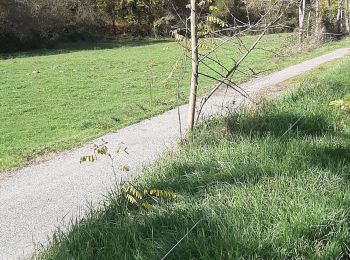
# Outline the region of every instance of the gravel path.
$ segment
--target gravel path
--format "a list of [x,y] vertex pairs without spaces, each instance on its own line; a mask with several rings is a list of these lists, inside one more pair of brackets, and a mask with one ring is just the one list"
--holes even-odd
[[[111,170],[109,161],[103,159],[91,164],[79,164],[80,157],[91,153],[93,145],[100,143],[102,139],[108,142],[109,148],[114,149],[122,142],[128,147],[129,155],[121,155],[117,160],[117,168],[123,165],[128,165],[131,170],[127,173],[118,170],[117,181],[128,178],[134,173],[153,162],[170,146],[179,139],[179,126],[177,108],[155,117],[106,135],[91,142],[82,147],[61,154],[54,159],[24,168],[15,173],[12,177],[0,180],[0,259],[22,259],[31,255],[34,249],[34,243],[44,243],[57,227],[61,227],[73,217],[80,217],[90,204],[98,202],[115,183],[115,178]],[[253,97],[263,92],[275,96],[283,92],[283,88],[276,87],[282,82],[304,73],[326,62],[345,56],[349,52],[350,48],[343,48],[330,53],[247,83],[241,86]],[[209,116],[214,115],[222,111],[222,105],[237,107],[245,103],[243,99],[231,91],[225,94],[222,90],[212,98],[205,107],[204,115]],[[187,105],[180,106],[180,113],[184,122],[186,121]]]

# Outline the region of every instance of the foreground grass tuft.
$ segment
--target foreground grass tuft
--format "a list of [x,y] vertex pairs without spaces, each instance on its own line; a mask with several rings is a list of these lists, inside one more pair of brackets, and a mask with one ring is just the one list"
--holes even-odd
[[[56,234],[50,247],[39,256],[44,259],[160,259],[199,221],[194,229],[167,258],[170,259],[234,259],[241,258],[312,259],[331,259],[349,256],[350,226],[350,185],[349,181],[350,165],[350,135],[337,130],[339,112],[327,106],[330,101],[341,97],[350,90],[350,60],[348,58],[317,70],[288,95],[274,103],[266,103],[255,111],[248,110],[233,118],[217,119],[199,126],[177,153],[162,161],[133,183],[140,189],[151,187],[175,192],[179,195],[175,201],[162,201],[151,211],[127,209],[120,195],[112,194],[105,207],[92,213],[90,217],[73,227],[68,234]],[[286,135],[286,130],[297,121],[296,125]]]

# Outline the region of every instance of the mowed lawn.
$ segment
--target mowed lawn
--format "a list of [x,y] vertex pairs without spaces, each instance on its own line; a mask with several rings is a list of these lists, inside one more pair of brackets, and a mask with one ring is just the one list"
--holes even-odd
[[[76,146],[103,134],[160,113],[177,105],[175,79],[179,75],[174,73],[172,81],[167,80],[174,64],[182,55],[182,51],[176,43],[169,41],[141,40],[124,40],[85,44],[62,45],[60,49],[20,53],[10,56],[1,56],[0,65],[0,171],[26,164],[43,155]],[[264,71],[265,74],[283,67],[320,54],[340,46],[348,45],[349,40],[327,44],[321,48],[311,52],[289,56],[277,56],[268,50],[280,52],[286,42],[291,42],[291,34],[266,35],[259,48],[244,63],[255,71]],[[232,59],[239,56],[236,47],[230,43],[217,54],[225,65],[232,64]],[[179,102],[184,103],[187,99],[189,75],[187,65],[187,73],[180,86],[181,96]],[[207,91],[214,83],[208,80],[201,80],[200,93]],[[241,73],[237,78],[237,83],[248,79]],[[256,37],[246,37],[244,41],[253,42]]]
[[341,98],[350,91],[350,57],[326,65],[303,78],[290,93],[276,101],[264,104],[255,110],[248,110],[229,118],[220,118],[204,123],[194,131],[177,151],[165,157],[142,175],[133,180],[133,186],[142,191],[146,189],[159,189],[176,193],[178,198],[150,200],[155,208],[147,210],[128,204],[120,193],[111,194],[100,209],[93,211],[87,218],[71,228],[67,234],[57,233],[50,247],[40,255],[40,259],[160,259],[170,252],[166,259],[348,259],[350,254],[350,185],[349,181],[350,165],[350,134],[338,128],[341,118],[339,110],[328,106],[331,101]]

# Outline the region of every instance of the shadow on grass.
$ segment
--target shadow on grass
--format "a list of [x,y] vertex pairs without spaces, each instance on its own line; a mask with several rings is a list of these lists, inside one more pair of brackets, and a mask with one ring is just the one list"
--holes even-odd
[[239,122],[235,121],[231,121],[229,124],[229,130],[233,135],[239,134],[245,136],[249,135],[259,137],[270,135],[274,136],[276,138],[280,138],[284,135],[288,137],[293,136],[310,136],[319,137],[328,132],[332,131],[326,118],[320,115],[300,115],[289,113],[280,113],[282,114],[260,115],[252,117],[243,117],[239,119]]
[[[282,146],[289,142],[298,143],[300,156],[308,163],[324,170],[337,171],[344,167],[350,170],[350,138],[349,134],[335,130],[330,126],[330,122],[324,115],[298,115],[290,113],[283,113],[285,114],[244,117],[238,122],[233,120],[229,126],[231,135],[239,135],[257,139],[269,136]],[[340,140],[348,140],[341,144],[336,143]],[[336,140],[335,145],[331,140]],[[319,142],[314,141],[319,139]]]
[[[251,258],[258,255],[269,259],[285,257],[289,255],[293,258],[293,248],[288,248],[291,252],[279,252],[274,245],[262,242],[258,244],[258,235],[252,240],[242,234],[235,234],[234,227],[224,226],[225,221],[215,213],[226,214],[217,209],[215,211],[194,201],[192,205],[190,203],[176,207],[170,207],[152,214],[125,211],[121,209],[122,201],[113,201],[110,207],[96,218],[80,223],[80,230],[72,230],[63,242],[56,252],[52,251],[49,259],[156,259],[160,259],[166,255],[178,241],[182,240],[169,255],[166,259],[226,259]],[[305,226],[305,232],[309,231],[314,240],[319,240],[323,238],[318,235],[319,229]],[[188,230],[198,224],[190,233]],[[232,237],[228,237],[228,232]]]
[[123,37],[125,38],[109,39],[97,41],[83,41],[75,42],[59,43],[55,44],[51,47],[47,48],[33,50],[8,53],[0,53],[0,60],[4,60],[14,58],[30,57],[43,56],[55,55],[69,53],[91,50],[98,50],[115,49],[123,47],[137,47],[146,46],[164,43],[172,41],[169,39],[161,39],[143,38],[145,39],[129,37]]
[[[325,117],[314,115],[307,115],[303,116],[285,113],[278,115],[260,115],[229,120],[227,134],[223,136],[217,134],[223,125],[212,121],[212,131],[209,138],[205,130],[205,137],[199,132],[192,142],[198,144],[184,150],[183,154],[165,165],[160,170],[165,178],[160,177],[155,180],[151,177],[152,185],[161,189],[173,191],[180,194],[196,194],[205,188],[222,183],[238,185],[255,184],[263,177],[272,177],[282,175],[295,176],[307,171],[311,168],[328,171],[349,178],[346,172],[350,170],[350,148],[344,141],[337,145],[333,144],[333,140],[349,140],[349,135],[345,133],[334,131]],[[198,145],[203,138],[208,146]],[[226,147],[226,151],[222,151],[222,147]]]
[[350,146],[344,147],[320,147],[310,152],[310,163],[324,170],[327,170],[341,174],[346,180],[350,181]]
[[[175,192],[185,199],[178,205],[163,205],[161,210],[154,213],[128,213],[122,209],[119,195],[114,195],[110,206],[97,217],[80,224],[80,228],[75,229],[63,240],[59,239],[57,250],[50,259],[60,259],[74,256],[78,259],[114,259],[119,256],[128,259],[159,259],[167,253],[197,221],[201,220],[200,224],[183,240],[169,256],[168,259],[229,259],[262,257],[267,259],[312,258],[317,254],[317,245],[325,246],[337,240],[341,246],[346,238],[338,237],[334,229],[342,227],[336,222],[328,221],[327,217],[314,220],[305,216],[305,223],[294,222],[293,234],[283,234],[284,230],[288,230],[289,220],[275,220],[276,215],[263,217],[255,223],[260,207],[247,206],[243,212],[234,213],[229,206],[235,199],[230,200],[230,194],[224,194],[244,184],[252,187],[260,181],[262,177],[286,176],[290,177],[284,185],[306,172],[311,168],[324,169],[335,175],[343,176],[350,167],[350,151],[347,145],[334,145],[332,141],[348,139],[348,135],[334,131],[330,128],[326,117],[314,115],[301,117],[290,112],[278,115],[258,115],[229,120],[229,132],[223,135],[218,135],[217,128],[222,128],[223,121],[209,122],[210,140],[205,136],[208,146],[197,145],[196,139],[203,138],[199,128],[193,140],[184,146],[184,151],[168,162],[152,169],[147,180],[140,183],[141,188],[153,187]],[[218,200],[215,209],[205,203],[207,194],[215,187],[221,187],[223,193],[211,199]],[[279,230],[281,238],[275,237],[270,240],[259,236],[269,234],[268,229],[278,228],[274,224],[282,222],[286,227]],[[304,214],[302,207],[290,208],[286,203],[284,214]],[[317,199],[312,196],[311,202],[300,203],[312,212]],[[337,255],[346,255],[346,247],[338,249]],[[297,121],[299,122],[281,139],[286,130]],[[267,200],[270,187],[264,187]],[[227,191],[223,188],[226,184],[230,187]],[[264,205],[273,209],[274,205]],[[291,204],[294,198],[289,198]],[[298,244],[302,240],[304,245]]]

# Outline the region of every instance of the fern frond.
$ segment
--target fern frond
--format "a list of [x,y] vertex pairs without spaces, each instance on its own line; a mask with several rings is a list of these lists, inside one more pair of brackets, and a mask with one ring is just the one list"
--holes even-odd
[[145,194],[149,194],[151,196],[165,198],[176,198],[176,194],[168,191],[156,189],[150,189],[152,190],[147,190],[147,191],[143,193]]
[[106,155],[108,151],[108,150],[107,146],[104,146],[100,147],[95,147],[94,152],[95,154]]
[[125,196],[128,202],[132,204],[136,204],[137,205],[138,204],[136,199],[131,195],[130,194],[126,194]]
[[175,31],[172,31],[172,35],[176,41],[181,42],[183,42],[187,40],[188,39],[184,36],[180,34],[179,34],[177,30],[173,30]]
[[201,30],[197,32],[197,36],[200,38],[202,38],[208,35],[210,32],[209,30],[205,29],[206,30]]
[[228,24],[224,22],[224,21],[219,18],[209,15],[208,17],[207,15],[207,22],[219,25],[220,27],[225,28],[223,27],[228,27]]
[[198,47],[199,45],[199,49],[200,48],[207,50],[211,50],[213,48],[204,42],[200,42],[202,43],[199,43]]
[[133,186],[131,185],[127,188],[127,192],[132,195],[136,198],[140,200],[144,199],[143,198],[142,193]]
[[149,210],[153,208],[153,206],[147,202],[146,202],[142,204],[143,208],[146,208],[144,209]]
[[80,163],[89,162],[95,162],[97,160],[97,156],[95,154],[93,155],[82,156],[80,159]]

